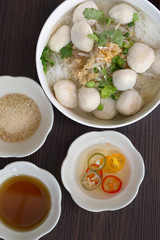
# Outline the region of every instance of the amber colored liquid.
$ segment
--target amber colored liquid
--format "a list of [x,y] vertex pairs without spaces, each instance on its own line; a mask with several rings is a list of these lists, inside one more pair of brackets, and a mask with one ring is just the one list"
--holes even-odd
[[5,181],[0,187],[0,217],[1,221],[9,227],[21,231],[25,231],[30,230],[40,225],[46,218],[50,209],[51,203],[50,195],[48,190],[42,182],[36,178],[25,175],[18,176],[12,177]]

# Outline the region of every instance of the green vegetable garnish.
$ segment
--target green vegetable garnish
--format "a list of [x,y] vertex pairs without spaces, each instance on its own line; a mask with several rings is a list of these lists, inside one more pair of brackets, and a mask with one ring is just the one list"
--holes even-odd
[[107,78],[107,80],[103,81],[104,80],[99,81],[98,90],[101,91],[104,87],[109,85],[112,81],[112,78]]
[[125,59],[124,59],[119,56],[116,56],[112,58],[111,68],[110,68],[112,72],[116,71],[117,70],[122,69],[124,64],[126,63]]
[[129,49],[128,48],[124,48],[123,50],[123,54],[126,55],[127,54]]
[[125,48],[129,48],[133,46],[134,45],[134,41],[132,40],[130,40],[126,42],[123,42],[123,47]]
[[117,100],[119,97],[121,93],[119,92],[117,92],[111,95],[111,96],[113,100]]
[[98,73],[99,71],[97,67],[94,67],[93,69],[94,73]]
[[44,74],[45,73],[46,75],[47,71],[47,67],[49,63],[52,67],[54,64],[55,64],[53,60],[51,59],[51,55],[53,52],[49,49],[50,48],[46,46],[44,49],[40,58],[42,62]]
[[133,13],[133,18],[132,23],[131,21],[128,25],[128,27],[131,27],[135,25],[135,22],[139,20],[139,18],[138,13]]
[[102,89],[101,93],[101,97],[104,98],[108,98],[109,97],[116,92],[117,89],[114,87],[110,85],[107,86],[106,86]]
[[105,21],[107,25],[107,28],[113,21],[114,23],[114,20],[110,18],[105,18]]
[[92,19],[96,20],[101,23],[104,23],[105,19],[105,17],[103,11],[92,8],[85,8],[85,10],[83,12],[83,16],[87,19],[89,20]]
[[97,42],[98,42],[99,47],[100,46],[105,46],[108,40],[109,38],[111,42],[117,44],[121,47],[123,46],[123,38],[124,38],[122,33],[120,29],[116,30],[117,29],[113,28],[112,29],[105,31],[99,34],[89,34],[88,36],[93,39]]
[[97,110],[101,110],[99,111],[103,110],[104,106],[103,104],[99,104],[99,107],[98,105]]
[[106,68],[101,68],[101,71],[105,78],[107,77],[107,72]]
[[86,87],[91,88],[95,87],[95,85],[96,85],[94,81],[89,81],[86,83]]
[[73,51],[71,42],[69,43],[64,47],[61,49],[60,48],[61,59],[67,58],[71,56],[72,55],[72,51]]
[[93,39],[98,42],[99,40],[98,36],[96,36],[98,35],[94,33],[92,34],[88,34],[88,38],[89,36],[92,40]]
[[130,33],[128,32],[126,32],[123,36],[127,38],[129,37]]
[[83,10],[83,15],[86,19],[90,20],[91,19],[97,20],[98,22],[104,24],[102,23],[106,23],[107,24],[107,28],[110,24],[110,23],[114,22],[114,20],[110,18],[106,17],[105,16],[103,11],[102,10],[98,10],[93,8],[85,8],[84,12]]

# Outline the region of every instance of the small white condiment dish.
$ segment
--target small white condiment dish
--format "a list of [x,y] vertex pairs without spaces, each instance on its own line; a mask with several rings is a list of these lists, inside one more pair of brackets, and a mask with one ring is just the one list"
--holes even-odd
[[40,180],[48,189],[50,194],[51,200],[51,207],[48,215],[44,222],[38,226],[36,228],[29,231],[22,232],[14,230],[13,230],[5,225],[1,222],[0,223],[0,237],[7,240],[26,240],[30,239],[34,240],[38,239],[52,230],[56,225],[57,224],[60,217],[61,211],[61,190],[59,185],[57,181],[53,175],[47,171],[38,167],[35,165],[31,163],[22,161],[18,161],[7,165],[4,169],[0,170],[0,185],[9,178],[16,176],[23,175],[34,177]]
[[[114,131],[104,131],[100,132],[90,132],[83,135],[77,138],[71,145],[69,149],[66,157],[62,165],[61,171],[61,175],[62,181],[65,187],[69,192],[74,200],[80,207],[89,211],[96,212],[111,210],[117,210],[122,208],[126,206],[131,203],[136,196],[138,192],[141,183],[144,177],[145,169],[142,157],[132,144],[128,138],[124,135]],[[89,151],[92,154],[99,151],[100,145],[106,145],[106,146],[113,145],[124,155],[127,160],[123,169],[119,171],[115,174],[110,173],[106,175],[111,175],[109,174],[120,176],[120,171],[123,178],[122,183],[122,187],[120,191],[116,193],[104,193],[102,189],[98,192],[90,191],[85,189],[82,185],[82,176],[85,174],[86,166],[83,164],[87,162]]]
[[[117,118],[109,120],[103,120],[96,118],[91,114],[86,113],[80,110],[74,111],[71,109],[65,107],[58,102],[55,97],[53,93],[53,89],[49,86],[47,78],[43,71],[43,67],[40,59],[42,52],[44,48],[47,44],[50,37],[55,30],[56,30],[60,20],[68,13],[73,11],[76,6],[85,0],[66,0],[57,7],[51,14],[46,21],[40,33],[37,44],[36,55],[36,66],[39,79],[43,89],[46,94],[54,106],[67,117],[81,124],[88,126],[99,128],[115,128],[129,125],[143,118],[155,109],[160,103],[160,91],[157,91],[157,94],[153,97],[151,101],[146,104],[141,110],[132,116],[126,117]],[[147,13],[157,24],[159,27],[160,17],[160,13],[158,9],[152,4],[146,0],[124,0],[124,2],[131,4]],[[123,1],[119,0],[112,0],[112,5]],[[107,0],[106,3],[107,5]]]
[[25,77],[21,77],[1,76],[0,79],[0,97],[4,97],[3,96],[8,94],[17,93],[24,94],[33,99],[38,106],[40,110],[41,116],[41,121],[39,126],[35,133],[30,137],[20,142],[11,143],[0,140],[0,157],[22,157],[27,156],[37,151],[44,143],[48,135],[51,130],[53,125],[54,115],[52,106],[39,84],[37,83],[33,80],[29,78]]

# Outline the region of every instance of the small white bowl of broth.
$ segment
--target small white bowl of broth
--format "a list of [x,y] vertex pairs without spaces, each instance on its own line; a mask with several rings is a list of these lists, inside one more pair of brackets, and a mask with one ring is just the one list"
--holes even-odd
[[45,170],[40,168],[33,164],[28,162],[19,161],[10,164],[0,171],[0,237],[4,239],[11,240],[26,240],[31,239],[33,240],[38,239],[52,230],[56,225],[60,217],[61,211],[61,190],[57,181],[52,174]]
[[62,3],[54,10],[45,23],[42,29],[37,43],[36,56],[36,64],[38,76],[43,89],[52,103],[58,110],[71,119],[81,124],[99,128],[115,128],[125,126],[135,122],[143,118],[157,107],[160,102],[160,31],[159,23],[160,21],[160,11],[148,1],[144,0],[127,0],[123,1],[119,0],[96,0],[92,1],[76,0],[67,0]]
[[39,84],[35,81],[29,78],[20,76],[21,77],[1,76],[0,79],[0,138],[0,157],[22,157],[27,156],[35,152],[43,145],[46,140],[48,135],[52,129],[54,118],[54,114],[52,106]]
[[63,183],[65,187],[71,195],[74,201],[82,208],[91,212],[110,211],[121,209],[129,204],[133,201],[137,194],[140,186],[144,177],[145,170],[142,157],[132,144],[128,138],[122,134],[114,131],[103,131],[101,132],[93,132],[87,133],[79,137],[72,143],[64,160],[61,170],[61,175]]

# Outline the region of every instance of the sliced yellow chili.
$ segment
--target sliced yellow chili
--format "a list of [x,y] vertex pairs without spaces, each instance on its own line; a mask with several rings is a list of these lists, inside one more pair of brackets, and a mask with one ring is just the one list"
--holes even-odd
[[124,167],[125,163],[125,157],[121,154],[114,154],[110,155],[107,159],[107,168],[112,172],[116,172],[120,170]]

